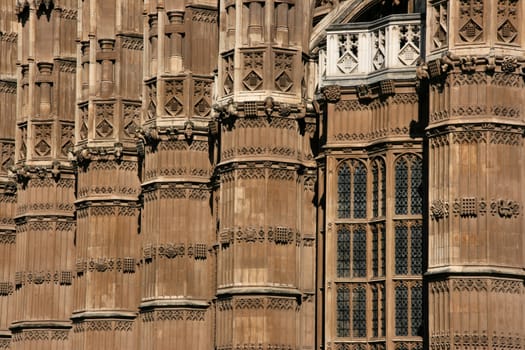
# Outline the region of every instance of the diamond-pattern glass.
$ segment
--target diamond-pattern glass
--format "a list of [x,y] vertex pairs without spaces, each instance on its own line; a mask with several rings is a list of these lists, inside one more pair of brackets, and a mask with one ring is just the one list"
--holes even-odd
[[354,230],[353,253],[353,277],[366,277],[366,230],[364,226],[360,225]]
[[337,237],[337,277],[350,277],[350,232],[346,226],[342,226],[338,228]]
[[382,224],[379,228],[380,239],[381,245],[381,276],[385,276],[386,266],[386,241],[385,228]]
[[395,228],[395,273],[398,275],[404,275],[408,274],[408,229],[405,223],[398,223]]
[[379,215],[378,208],[379,186],[379,179],[378,168],[377,163],[374,163],[372,169],[372,175],[373,179],[372,184],[372,199],[373,213],[373,217],[378,217]]
[[355,163],[354,182],[354,218],[366,218],[367,190],[367,172],[365,166],[361,163]]
[[380,174],[381,178],[381,215],[384,216],[386,215],[386,176],[385,167],[383,163]]
[[386,310],[386,298],[385,294],[384,285],[383,288],[381,290],[381,334],[383,337],[386,333],[385,334],[386,324],[386,314],[385,316]]
[[366,337],[366,292],[365,288],[361,287],[354,288],[353,295],[353,335],[356,337]]
[[350,199],[351,195],[350,188],[350,169],[347,164],[343,164],[340,168],[338,172],[338,218],[350,218]]
[[411,166],[411,214],[415,215],[422,214],[422,198],[421,194],[422,182],[422,162],[420,158],[415,158],[412,163]]
[[378,227],[376,226],[372,226],[372,264],[373,276],[376,277],[378,276]]
[[372,336],[374,337],[378,337],[378,291],[375,287],[372,290]]
[[408,291],[407,286],[403,285],[398,285],[395,289],[395,336],[408,336]]
[[401,159],[396,163],[395,170],[395,214],[400,215],[404,215],[408,213],[408,168],[407,163],[405,159]]
[[423,315],[422,306],[422,289],[420,285],[417,285],[411,288],[411,336],[421,336],[422,319]]
[[347,289],[343,288],[337,290],[337,337],[348,337],[350,334],[350,322],[349,318],[350,314],[349,293]]
[[422,240],[422,226],[419,222],[411,227],[411,241],[410,239],[411,247],[411,273],[415,275],[423,274],[423,263]]

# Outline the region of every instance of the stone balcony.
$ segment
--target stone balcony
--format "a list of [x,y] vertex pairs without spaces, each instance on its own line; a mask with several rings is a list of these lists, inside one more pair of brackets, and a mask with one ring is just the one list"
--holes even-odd
[[332,25],[327,30],[326,49],[320,50],[319,55],[319,76],[320,86],[330,85],[353,86],[364,84],[368,84],[387,79],[410,79],[415,78],[415,67],[420,57],[421,43],[421,14],[411,14],[393,15],[371,22]]

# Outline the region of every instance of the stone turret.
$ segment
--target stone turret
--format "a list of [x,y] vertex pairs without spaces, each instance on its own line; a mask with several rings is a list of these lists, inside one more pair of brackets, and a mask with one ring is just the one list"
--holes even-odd
[[430,349],[463,349],[467,347],[498,349],[505,348],[519,349],[523,347],[525,323],[523,278],[525,231],[523,212],[525,179],[523,135],[525,125],[523,105],[525,86],[523,77],[524,57],[523,17],[525,2],[516,0],[464,0],[460,1],[427,1],[427,60],[421,71],[429,80],[429,124],[427,130],[429,146],[429,249],[427,280],[429,284],[429,335]]

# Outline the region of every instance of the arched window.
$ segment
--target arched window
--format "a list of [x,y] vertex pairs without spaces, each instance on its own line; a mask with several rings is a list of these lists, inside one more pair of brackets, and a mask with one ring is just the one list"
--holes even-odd
[[415,275],[421,275],[423,271],[422,231],[422,225],[420,221],[407,221],[397,221],[395,228],[395,273],[398,275],[406,275],[410,274]]
[[395,166],[395,214],[400,215],[406,215],[408,212],[408,168],[406,160],[402,158],[398,160]]
[[412,155],[406,155],[401,157],[396,161],[395,168],[395,215],[406,215],[410,214],[414,215],[418,215],[422,214],[422,205],[423,203],[421,191],[422,181],[422,161],[419,157]]
[[386,181],[384,161],[379,158],[374,160],[372,164],[372,197],[373,217],[385,216],[386,206]]
[[365,166],[362,162],[356,160],[352,160],[341,165],[338,171],[338,210],[337,214],[338,218],[354,218],[358,219],[367,217],[367,170]]
[[347,164],[343,164],[340,168],[338,172],[338,218],[350,218],[350,199],[351,193],[350,188],[350,169]]

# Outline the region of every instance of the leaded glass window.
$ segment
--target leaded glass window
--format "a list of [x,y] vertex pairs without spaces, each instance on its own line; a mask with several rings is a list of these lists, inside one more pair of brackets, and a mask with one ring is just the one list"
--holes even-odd
[[347,288],[340,287],[337,291],[337,337],[346,337],[350,336],[350,313],[349,292]]
[[359,162],[355,162],[354,185],[354,218],[366,218],[367,190],[367,174],[365,166]]
[[395,289],[395,336],[408,336],[408,290],[407,286],[403,284],[398,284]]
[[386,297],[384,288],[381,288],[381,334],[383,337],[386,333],[385,334],[386,326]]
[[372,266],[373,276],[376,277],[379,275],[378,264],[379,263],[378,258],[378,242],[379,244],[378,237],[378,227],[374,225],[372,228]]
[[374,287],[372,290],[372,329],[373,337],[378,337],[378,333],[379,329],[378,324],[379,316],[378,311],[378,292],[377,288]]
[[337,277],[350,277],[350,232],[348,228],[344,225],[338,227],[337,236]]
[[411,336],[420,336],[421,334],[420,329],[422,325],[423,312],[422,307],[422,289],[421,284],[417,284],[411,288]]
[[415,275],[423,273],[423,263],[422,240],[422,227],[421,223],[416,223],[411,226],[411,237],[410,241],[411,249],[411,273]]
[[384,216],[386,215],[386,172],[385,168],[384,161],[381,161],[382,165],[380,174],[381,178],[381,215]]
[[366,218],[367,214],[367,171],[365,165],[361,162],[356,160],[352,160],[341,165],[338,171],[338,218]]
[[356,337],[366,337],[366,291],[364,287],[360,286],[355,288],[353,292],[353,335]]
[[355,228],[354,232],[353,251],[353,277],[366,277],[366,230],[364,225],[360,225]]
[[403,215],[408,213],[408,168],[406,160],[402,158],[397,161],[395,168],[395,214],[399,215]]
[[381,246],[381,276],[384,276],[386,271],[386,240],[385,229],[384,225],[379,225],[379,230]]
[[338,218],[350,218],[350,199],[351,195],[350,178],[350,169],[347,164],[343,164],[340,168],[338,172]]
[[397,223],[395,229],[395,273],[399,275],[404,275],[408,274],[408,229],[406,223]]
[[411,214],[415,215],[422,214],[422,198],[421,194],[422,180],[422,162],[420,158],[414,158],[411,165]]
[[372,199],[373,213],[373,217],[378,217],[379,215],[379,208],[378,204],[379,198],[379,175],[378,170],[379,172],[378,166],[376,162],[374,162],[372,168]]

